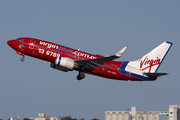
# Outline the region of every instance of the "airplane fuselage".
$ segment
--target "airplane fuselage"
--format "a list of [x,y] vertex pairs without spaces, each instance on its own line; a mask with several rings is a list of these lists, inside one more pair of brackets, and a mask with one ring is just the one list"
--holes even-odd
[[[19,38],[17,39],[8,41],[8,45],[12,47],[18,54],[23,56],[24,57],[26,55],[40,59],[46,61],[53,63],[56,61],[57,57],[72,59],[74,61],[86,60],[93,59],[103,58],[104,56],[99,55],[95,55],[91,54],[78,50],[74,49],[64,46],[53,43],[46,41],[33,38]],[[125,70],[125,68],[128,63],[128,61],[112,61],[114,60],[106,62],[100,66],[94,68],[93,70],[81,67],[80,65],[76,67],[73,67],[73,70],[82,71],[85,73],[92,74],[94,75],[112,79],[123,80],[142,81],[146,80],[149,81],[155,80],[157,77],[150,78],[137,75],[134,74]],[[91,65],[90,65],[91,67],[93,66]]]

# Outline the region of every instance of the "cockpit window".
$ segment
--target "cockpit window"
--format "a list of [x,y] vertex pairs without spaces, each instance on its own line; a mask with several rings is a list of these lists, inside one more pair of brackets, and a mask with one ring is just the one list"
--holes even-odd
[[21,42],[25,41],[19,38],[15,39]]

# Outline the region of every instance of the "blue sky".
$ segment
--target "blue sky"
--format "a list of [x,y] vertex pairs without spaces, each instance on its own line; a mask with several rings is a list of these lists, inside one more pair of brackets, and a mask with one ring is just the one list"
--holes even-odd
[[[126,110],[132,106],[136,106],[138,111],[165,111],[168,105],[180,104],[180,98],[179,94],[180,88],[179,72],[180,30],[180,17],[179,13],[180,9],[180,1],[176,0],[172,1],[165,0],[151,1],[135,0],[137,1],[114,0],[110,1],[106,0],[87,1],[81,0],[76,1],[72,0],[67,1],[55,0],[54,1],[42,0],[37,1],[23,0],[0,1],[0,45],[1,50],[0,89],[0,118],[6,119],[12,116],[16,118],[18,115],[22,118],[27,117],[37,117],[37,114],[42,112],[55,117],[62,116],[62,117],[71,115],[74,118],[78,118],[78,113],[82,113],[82,117],[88,120],[94,118],[104,119],[105,111],[122,111]],[[31,37],[45,40],[70,47],[77,49],[79,48],[83,51],[94,54],[107,55],[113,55],[126,45],[128,48],[123,56],[119,60],[135,60],[141,57],[163,42],[168,41],[173,42],[173,46],[167,55],[158,71],[159,72],[167,72],[170,74],[159,78],[154,82],[132,82],[113,80],[88,75],[81,81],[76,81],[77,71],[65,73],[50,68],[50,63],[26,56],[23,64],[20,60],[21,57],[7,45],[7,41],[19,37]]]

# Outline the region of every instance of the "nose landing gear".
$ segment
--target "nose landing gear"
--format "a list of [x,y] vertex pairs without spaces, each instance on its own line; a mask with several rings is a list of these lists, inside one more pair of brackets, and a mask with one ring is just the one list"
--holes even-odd
[[23,56],[21,59],[21,62],[24,62],[25,58]]
[[25,54],[21,52],[17,51],[16,52],[16,53],[24,57],[21,58],[22,63],[25,59],[24,56],[25,58]]

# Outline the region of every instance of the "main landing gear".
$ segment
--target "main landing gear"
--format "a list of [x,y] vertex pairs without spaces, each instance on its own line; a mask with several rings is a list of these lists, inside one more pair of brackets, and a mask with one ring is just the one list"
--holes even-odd
[[78,80],[84,79],[85,78],[85,74],[83,72],[79,72],[78,76],[77,77]]

